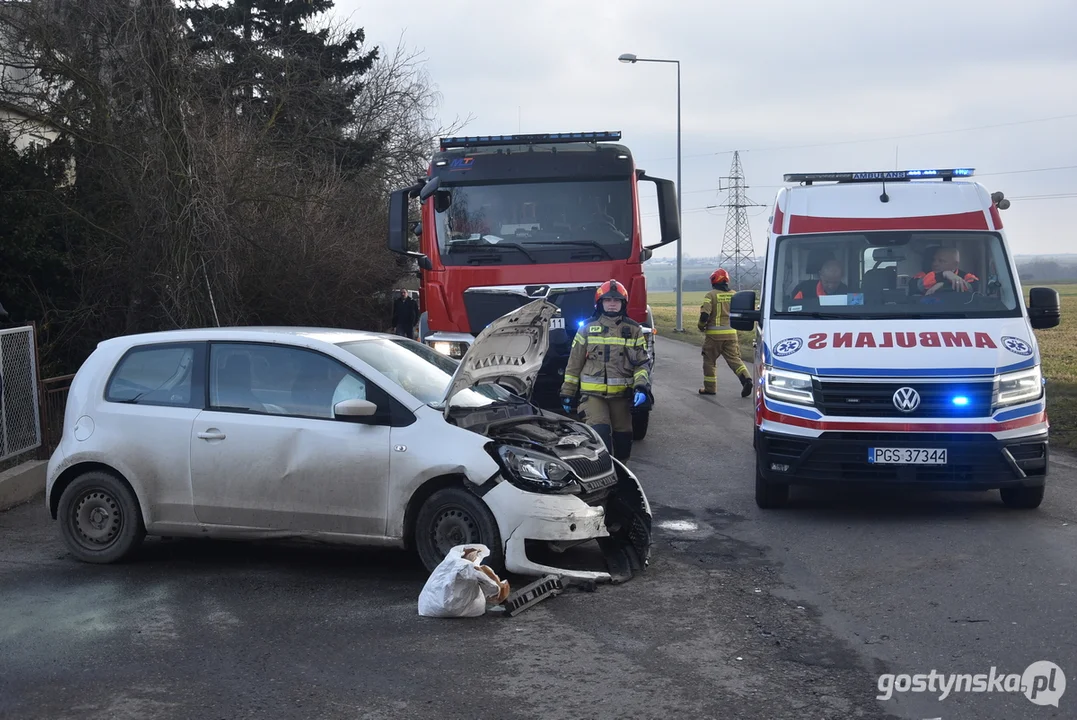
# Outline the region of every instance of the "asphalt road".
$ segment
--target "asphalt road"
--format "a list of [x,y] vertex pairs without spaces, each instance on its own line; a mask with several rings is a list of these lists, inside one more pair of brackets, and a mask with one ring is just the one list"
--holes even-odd
[[[699,397],[700,349],[661,337],[656,385],[657,405],[647,440],[637,444],[631,464],[643,480],[656,514],[656,547],[649,571],[624,585],[565,592],[515,617],[439,620],[417,617],[416,600],[426,576],[413,557],[401,552],[198,541],[148,541],[137,559],[121,566],[87,566],[69,559],[40,501],[0,514],[0,718],[367,718],[472,717],[661,718],[1071,718],[1077,716],[1077,516],[1076,463],[1059,457],[1043,507],[1030,513],[1005,510],[994,493],[961,494],[833,493],[795,490],[789,509],[758,511],[753,501],[750,399],[740,399],[731,373],[721,367],[718,397]],[[876,700],[880,673],[1019,673],[1039,659],[1059,664],[1070,686],[1057,707],[1034,705],[1019,693],[896,694],[890,701]]]

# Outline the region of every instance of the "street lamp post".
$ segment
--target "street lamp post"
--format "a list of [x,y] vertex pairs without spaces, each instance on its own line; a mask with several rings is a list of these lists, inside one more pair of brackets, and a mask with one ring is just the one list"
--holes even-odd
[[676,284],[676,323],[675,332],[685,333],[682,322],[682,250],[683,228],[683,213],[681,171],[681,91],[680,60],[640,58],[630,53],[626,53],[619,56],[618,60],[624,63],[651,62],[676,64],[677,70],[677,181],[678,217],[682,236],[677,242]]

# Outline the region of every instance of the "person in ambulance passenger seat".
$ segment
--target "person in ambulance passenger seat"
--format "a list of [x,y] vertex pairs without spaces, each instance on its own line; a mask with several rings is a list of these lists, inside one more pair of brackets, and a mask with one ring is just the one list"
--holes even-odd
[[842,282],[843,271],[841,263],[835,259],[830,259],[823,263],[820,269],[819,280],[805,280],[795,287],[792,294],[792,302],[805,301],[811,302],[821,296],[848,294],[849,290],[846,284]]
[[980,279],[974,275],[959,268],[960,258],[960,251],[956,248],[938,247],[934,252],[931,271],[918,273],[914,278],[913,293],[918,294],[930,295],[940,290],[948,289],[961,292],[975,291]]

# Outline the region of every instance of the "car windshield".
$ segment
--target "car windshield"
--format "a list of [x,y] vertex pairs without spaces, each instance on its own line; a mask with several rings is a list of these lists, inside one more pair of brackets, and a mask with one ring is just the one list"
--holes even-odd
[[871,319],[923,317],[1013,317],[1021,315],[1017,291],[1001,238],[993,232],[871,232],[779,237],[772,280],[774,288],[771,317],[856,318]]
[[443,185],[440,192],[448,208],[436,214],[439,251],[444,265],[458,265],[485,262],[498,264],[552,263],[626,259],[631,255],[634,223],[632,184],[626,180],[558,181],[471,185]]
[[[440,405],[458,362],[420,343],[402,338],[373,338],[368,340],[341,343],[337,345],[362,360],[396,383],[418,400],[429,405]],[[458,392],[451,400],[451,405],[463,407],[480,407],[513,397],[510,392],[497,385],[484,385]]]

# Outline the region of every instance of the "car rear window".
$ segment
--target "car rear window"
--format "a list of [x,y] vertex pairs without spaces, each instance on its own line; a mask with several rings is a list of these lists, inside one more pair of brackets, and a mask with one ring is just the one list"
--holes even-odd
[[106,400],[110,402],[153,405],[186,406],[191,405],[196,352],[193,345],[168,345],[164,346],[146,346],[133,349],[126,354],[117,365],[106,389]]

